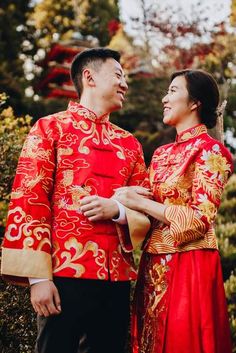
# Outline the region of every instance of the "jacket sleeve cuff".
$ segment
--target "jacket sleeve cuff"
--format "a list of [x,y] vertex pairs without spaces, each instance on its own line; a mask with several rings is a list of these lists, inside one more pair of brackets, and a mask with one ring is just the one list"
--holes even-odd
[[28,280],[29,280],[29,284],[31,285],[42,282],[47,281],[49,281],[49,279],[45,278],[35,278],[29,277]]
[[119,217],[111,219],[115,222],[119,224],[127,224],[126,211],[124,206],[118,201],[114,199],[113,200],[117,203],[119,210]]
[[2,252],[1,271],[3,278],[10,282],[17,284],[24,285],[29,283],[28,279],[29,277],[36,278],[45,278],[52,279],[52,272],[51,255],[45,252],[41,251],[37,251],[30,249],[16,249],[6,248],[2,247]]
[[150,221],[148,217],[142,213],[130,209],[124,206],[127,220],[127,225],[123,226],[116,223],[116,227],[122,248],[125,252],[131,252],[140,245],[141,245],[147,234],[150,228]]
[[170,234],[173,238],[176,246],[178,246],[200,238],[204,237],[207,230],[207,226],[201,219],[201,214],[198,210],[194,210],[190,207],[177,205],[173,205],[167,207],[165,211],[165,217],[170,223],[169,228],[170,226]]

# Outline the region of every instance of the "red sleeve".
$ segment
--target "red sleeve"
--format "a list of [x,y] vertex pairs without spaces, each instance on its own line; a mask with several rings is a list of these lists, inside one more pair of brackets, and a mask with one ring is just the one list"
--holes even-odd
[[224,187],[227,182],[229,177],[233,170],[232,159],[231,155],[225,147],[216,141],[211,141],[199,152],[195,160],[192,193],[192,199],[188,206],[173,205],[166,208],[165,215],[170,224],[170,233],[173,237],[177,245],[183,244],[199,238],[204,237],[210,226],[215,220]]
[[56,125],[52,126],[53,119],[47,118],[42,118],[33,127],[27,137],[23,146],[19,160],[13,185],[8,215],[5,235],[2,246],[2,274],[21,277],[51,278],[51,243],[50,239],[51,229],[51,207],[50,202],[53,186],[53,179],[55,167],[55,155],[54,148],[56,138],[55,129]]

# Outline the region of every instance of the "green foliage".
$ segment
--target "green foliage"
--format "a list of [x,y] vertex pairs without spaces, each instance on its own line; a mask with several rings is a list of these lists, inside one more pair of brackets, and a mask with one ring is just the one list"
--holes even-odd
[[36,316],[32,309],[31,305],[30,305],[29,288],[22,288],[7,284],[0,279],[0,349],[1,353],[32,353],[35,344],[36,332]]
[[230,320],[231,329],[233,340],[234,348],[233,352],[236,352],[236,282],[235,264],[236,262],[236,174],[233,174],[229,180],[225,188],[222,198],[221,206],[220,206],[216,222],[216,232],[218,240],[221,257],[222,262],[223,274],[225,281],[225,285],[226,295],[228,303],[228,309]]
[[231,330],[232,334],[232,338],[234,345],[233,349],[233,353],[235,353],[236,351],[236,271],[232,272],[228,280],[226,280],[225,285],[226,296],[228,301],[228,309],[230,320]]
[[36,37],[37,37],[38,45],[43,48],[49,48],[53,42],[63,40],[69,40],[77,31],[77,35],[87,36],[89,35],[97,38],[101,46],[107,45],[111,39],[111,35],[109,31],[109,23],[113,20],[119,20],[119,8],[116,0],[93,0],[89,1],[85,0],[61,0],[57,2],[50,0],[43,0],[35,6],[31,19],[35,22],[33,23],[38,30]]
[[[231,135],[236,136],[236,93],[235,95],[236,89],[236,84],[231,83],[228,91],[227,102],[224,119],[224,123],[225,129]],[[230,139],[226,139],[226,143],[228,147],[234,154],[236,151],[236,146],[233,146]]]
[[31,18],[34,24],[35,29],[37,29],[36,35],[36,39],[37,43],[40,48],[50,48],[53,42],[63,40],[70,39],[72,35],[75,25],[75,21],[74,0],[61,0],[56,2],[51,0],[42,0],[36,4],[32,13]]
[[0,2],[0,26],[1,30],[0,43],[0,92],[5,91],[10,97],[10,103],[18,112],[23,110],[23,105],[24,89],[26,86],[26,81],[24,77],[23,62],[20,54],[28,50],[28,47],[23,48],[23,44],[26,40],[28,36],[27,19],[28,13],[30,10],[29,4],[31,0],[23,0],[25,1],[17,0],[13,1],[9,0],[5,0]]
[[[101,46],[108,45],[112,35],[109,30],[109,25],[113,20],[119,21],[119,9],[117,0],[109,0],[111,1],[103,0],[89,0],[91,1],[78,0],[77,5],[80,9],[79,13],[82,12],[81,15],[80,21],[78,22],[78,26],[80,30],[82,35],[91,35],[97,37]],[[82,7],[84,11],[80,11]]]

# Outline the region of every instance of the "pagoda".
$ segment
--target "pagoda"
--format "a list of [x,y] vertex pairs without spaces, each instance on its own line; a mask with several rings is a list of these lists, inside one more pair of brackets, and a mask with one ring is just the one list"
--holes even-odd
[[44,60],[39,63],[40,66],[43,67],[43,74],[40,79],[35,86],[35,91],[41,95],[47,98],[58,98],[62,97],[72,99],[77,99],[77,94],[70,78],[70,69],[71,63],[75,55],[84,50],[92,47],[91,42],[82,40],[75,40],[77,41],[63,42],[53,44],[51,48],[47,54]]

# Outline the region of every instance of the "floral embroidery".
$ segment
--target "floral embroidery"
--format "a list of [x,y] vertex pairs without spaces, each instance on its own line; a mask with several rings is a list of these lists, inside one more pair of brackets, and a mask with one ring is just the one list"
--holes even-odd
[[[166,312],[166,302],[165,295],[167,291],[168,287],[167,272],[168,274],[169,268],[168,264],[172,259],[172,255],[164,255],[155,262],[150,259],[146,273],[144,292],[145,301],[144,305],[147,310],[145,312],[142,318],[142,331],[140,337],[140,353],[151,353],[155,352],[156,344],[157,346],[156,340],[158,340],[158,333],[160,330],[158,326],[159,324],[159,316]],[[152,333],[157,333],[157,335]]]
[[227,171],[230,172],[230,166],[226,158],[221,155],[221,151],[220,150],[219,145],[214,145],[210,151],[203,150],[203,154],[201,158],[205,163],[204,163],[202,167],[204,171],[212,173],[211,179],[215,179],[215,178],[219,177],[223,180],[221,181],[224,182],[225,175]]
[[232,159],[229,153],[225,147],[210,137],[204,125],[200,125],[185,131],[177,137],[175,143],[160,147],[155,151],[150,168],[150,178],[154,196],[156,200],[168,205],[165,214],[171,225],[167,226],[159,222],[158,229],[154,229],[149,241],[146,246],[145,251],[152,253],[171,253],[195,249],[206,248],[217,248],[217,244],[213,226],[223,189],[232,171]]

